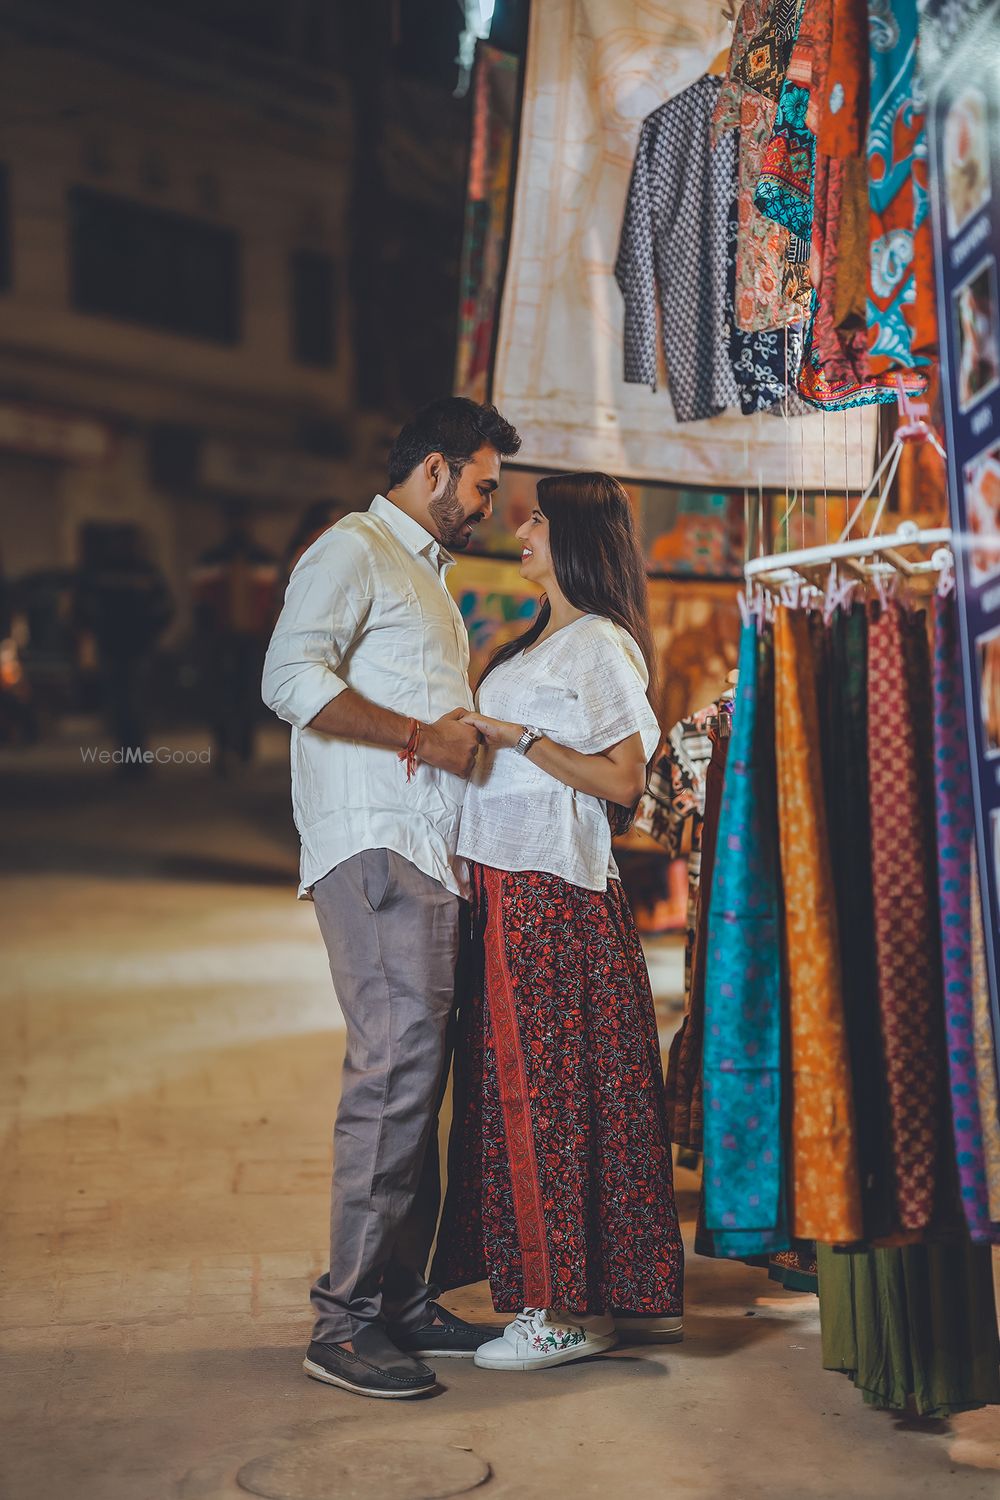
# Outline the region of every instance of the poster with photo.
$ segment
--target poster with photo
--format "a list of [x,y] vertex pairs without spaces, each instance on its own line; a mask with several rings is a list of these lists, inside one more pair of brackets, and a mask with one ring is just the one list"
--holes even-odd
[[978,585],[1000,574],[1000,444],[994,444],[963,467],[963,479],[969,540],[967,550],[970,578],[973,584]]
[[998,329],[997,262],[991,257],[981,263],[953,293],[953,312],[959,409],[963,412],[995,390],[1000,382],[1000,335]]
[[989,758],[1000,755],[1000,628],[976,640],[976,650],[983,753]]
[[[949,475],[949,504],[954,550],[977,841],[994,1031],[1000,1061],[1000,863],[997,831],[1000,826],[1000,303],[997,274],[1000,239],[1000,79],[993,60],[1000,54],[1000,0],[992,0],[978,19],[965,25],[955,41],[933,57],[927,76],[932,89],[928,112],[931,203],[933,218]],[[947,32],[944,0],[927,0],[928,36],[933,39],[936,21]]]
[[961,92],[950,107],[945,118],[943,157],[948,236],[954,239],[988,202],[991,194],[987,102],[982,90],[969,86]]

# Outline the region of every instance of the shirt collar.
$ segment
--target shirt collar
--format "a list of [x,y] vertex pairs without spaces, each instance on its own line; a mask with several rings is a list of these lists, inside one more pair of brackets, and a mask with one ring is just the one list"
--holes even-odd
[[445,572],[454,565],[456,559],[421,524],[384,496],[378,493],[369,506],[370,512],[384,521],[408,549],[416,555],[425,555],[439,572]]

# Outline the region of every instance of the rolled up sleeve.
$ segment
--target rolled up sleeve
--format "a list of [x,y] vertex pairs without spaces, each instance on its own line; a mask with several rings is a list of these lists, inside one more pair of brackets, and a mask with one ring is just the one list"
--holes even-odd
[[371,610],[371,598],[364,588],[365,562],[352,538],[344,536],[331,545],[309,549],[292,572],[281,611],[266,654],[262,678],[262,700],[282,720],[302,730],[328,704],[349,686],[338,671]]

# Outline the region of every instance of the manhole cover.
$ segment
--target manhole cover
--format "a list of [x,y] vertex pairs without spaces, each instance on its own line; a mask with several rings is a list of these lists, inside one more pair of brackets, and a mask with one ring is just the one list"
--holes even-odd
[[266,1500],[377,1500],[440,1500],[472,1490],[489,1478],[489,1465],[469,1450],[417,1440],[323,1442],[307,1441],[252,1460],[242,1467],[236,1477],[241,1488]]

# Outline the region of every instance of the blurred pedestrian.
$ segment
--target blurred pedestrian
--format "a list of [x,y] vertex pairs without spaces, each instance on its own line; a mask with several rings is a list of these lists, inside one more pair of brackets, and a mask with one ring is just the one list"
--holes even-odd
[[147,739],[147,688],[150,664],[157,640],[173,615],[173,604],[163,574],[147,554],[141,531],[133,524],[103,525],[85,526],[82,538],[82,560],[77,582],[75,609],[77,624],[91,638],[96,652],[103,708],[116,748],[133,751],[133,757],[122,759],[122,774],[141,774],[146,768],[141,759]]
[[254,540],[247,506],[235,502],[224,510],[227,526],[223,541],[201,555],[193,579],[196,637],[209,699],[216,772],[224,776],[236,763],[246,765],[253,760],[255,732],[259,711],[259,682],[266,646],[276,613],[278,569],[275,557]]

